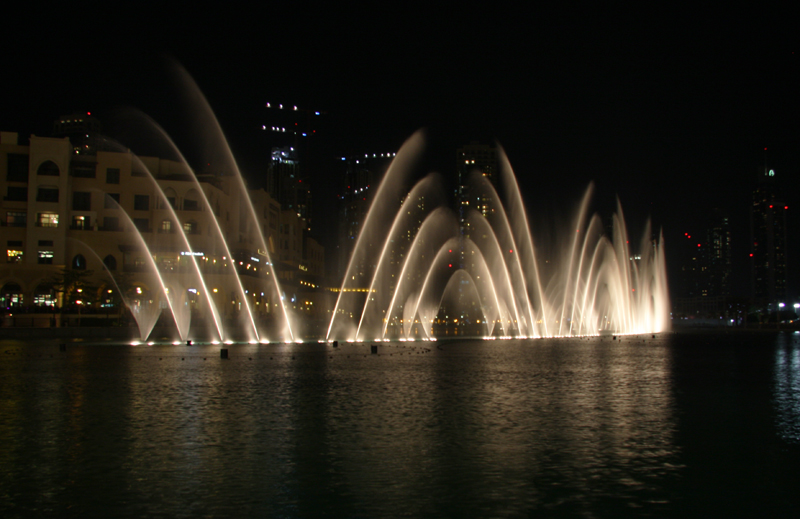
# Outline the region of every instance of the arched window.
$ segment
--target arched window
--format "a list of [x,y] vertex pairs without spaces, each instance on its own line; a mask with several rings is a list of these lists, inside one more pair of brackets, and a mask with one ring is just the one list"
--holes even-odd
[[114,256],[109,254],[103,259],[103,263],[108,270],[111,271],[115,271],[117,268],[117,262]]
[[42,163],[37,170],[37,175],[50,176],[60,176],[60,171],[57,165],[52,161],[49,160]]
[[86,270],[86,261],[84,255],[78,254],[73,258],[71,266],[72,270]]
[[23,306],[23,296],[21,287],[16,283],[6,283],[0,290],[0,307],[8,309]]

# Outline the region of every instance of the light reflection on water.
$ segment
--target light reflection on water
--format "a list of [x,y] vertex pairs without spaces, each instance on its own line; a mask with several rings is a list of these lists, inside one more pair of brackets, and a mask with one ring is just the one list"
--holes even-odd
[[[380,355],[370,355],[368,345],[346,344],[337,349],[322,344],[230,346],[231,360],[219,360],[219,346],[125,346],[69,345],[65,354],[54,344],[3,344],[0,414],[0,482],[3,516],[75,514],[86,516],[229,516],[444,517],[525,516],[535,510],[571,515],[669,515],[684,508],[685,481],[694,461],[683,455],[681,425],[688,412],[676,364],[687,365],[685,352],[677,356],[673,338],[655,338],[514,341],[493,341],[381,344]],[[797,426],[797,409],[788,421]]]
[[776,422],[779,433],[784,440],[795,443],[800,443],[800,345],[798,341],[800,337],[781,334],[777,340],[775,351],[775,392]]

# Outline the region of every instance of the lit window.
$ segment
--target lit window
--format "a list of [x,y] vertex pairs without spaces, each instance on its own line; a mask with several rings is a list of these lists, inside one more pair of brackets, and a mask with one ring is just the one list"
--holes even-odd
[[42,293],[38,293],[34,294],[34,305],[37,306],[54,307],[56,303],[56,298],[54,294],[46,292]]
[[90,226],[90,217],[86,216],[73,216],[71,229],[76,230],[88,230]]
[[184,232],[187,234],[198,234],[199,232],[198,226],[196,222],[184,222],[183,225]]
[[38,253],[38,264],[53,264],[54,251],[50,251],[40,250]]
[[58,227],[59,219],[58,213],[37,213],[37,227]]

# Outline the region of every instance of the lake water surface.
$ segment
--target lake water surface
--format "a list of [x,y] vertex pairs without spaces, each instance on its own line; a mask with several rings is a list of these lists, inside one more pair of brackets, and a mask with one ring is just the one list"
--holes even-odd
[[682,334],[611,338],[380,344],[379,355],[370,354],[369,345],[231,345],[229,360],[220,360],[219,346],[136,346],[71,342],[60,352],[58,341],[31,343],[0,341],[0,516],[5,517],[59,516],[92,517],[525,517],[533,515],[594,517],[800,515],[800,335],[788,333]]

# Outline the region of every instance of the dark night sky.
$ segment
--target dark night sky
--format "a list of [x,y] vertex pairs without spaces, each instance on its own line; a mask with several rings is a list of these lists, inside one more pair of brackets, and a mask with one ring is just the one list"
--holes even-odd
[[[225,7],[225,11],[183,12],[77,12],[70,6],[14,25],[2,37],[6,53],[0,121],[3,130],[47,135],[56,116],[89,109],[110,129],[121,107],[135,107],[155,118],[191,157],[196,143],[182,93],[172,80],[175,61],[187,69],[209,100],[244,171],[252,177],[263,172],[269,145],[260,129],[266,100],[328,111],[316,150],[329,159],[355,152],[394,150],[415,130],[427,127],[432,145],[430,168],[452,174],[454,148],[471,140],[498,140],[506,149],[534,221],[565,217],[590,181],[596,181],[595,206],[606,212],[620,196],[630,226],[636,229],[649,215],[665,232],[672,271],[684,232],[701,232],[707,212],[716,206],[727,210],[732,220],[740,280],[747,276],[748,202],[759,165],[767,159],[784,183],[788,204],[797,208],[800,161],[800,51],[794,13],[768,9],[703,11],[576,8],[512,10],[495,3],[457,12],[431,9],[398,11],[343,9],[320,11],[310,7]],[[321,208],[338,186],[328,174],[314,179]],[[800,228],[800,219],[792,215],[794,229]]]

